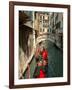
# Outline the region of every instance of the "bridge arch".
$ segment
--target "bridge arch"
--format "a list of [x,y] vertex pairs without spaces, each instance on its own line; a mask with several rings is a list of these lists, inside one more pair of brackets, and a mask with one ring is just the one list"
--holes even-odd
[[51,36],[47,35],[44,35],[37,37],[36,41],[36,45],[41,42],[47,40],[51,41],[51,42],[55,43],[55,38]]

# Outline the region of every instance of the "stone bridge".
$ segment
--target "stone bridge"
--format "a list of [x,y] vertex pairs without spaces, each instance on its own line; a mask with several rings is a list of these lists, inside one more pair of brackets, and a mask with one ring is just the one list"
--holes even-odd
[[43,34],[44,35],[39,35],[41,36],[37,37],[36,41],[36,45],[41,42],[47,40],[51,41],[51,42],[55,43],[55,37],[53,35]]

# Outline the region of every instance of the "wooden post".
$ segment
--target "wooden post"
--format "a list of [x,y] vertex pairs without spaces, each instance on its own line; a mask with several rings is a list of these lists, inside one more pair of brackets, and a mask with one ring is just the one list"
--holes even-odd
[[34,49],[36,47],[35,38],[35,34],[34,23],[35,18],[34,11],[33,12],[33,41],[34,45],[33,43]]

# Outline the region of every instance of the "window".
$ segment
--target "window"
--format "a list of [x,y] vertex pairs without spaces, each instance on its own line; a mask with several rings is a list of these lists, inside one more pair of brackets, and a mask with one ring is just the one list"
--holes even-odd
[[42,32],[42,28],[40,28],[40,32]]
[[43,31],[44,33],[44,28]]
[[40,14],[40,20],[42,20],[42,16]]

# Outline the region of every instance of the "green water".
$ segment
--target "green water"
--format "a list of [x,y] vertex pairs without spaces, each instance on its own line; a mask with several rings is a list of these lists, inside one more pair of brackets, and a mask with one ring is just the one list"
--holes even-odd
[[55,46],[56,45],[49,41],[46,41],[47,43],[48,57],[48,77],[62,77],[63,75],[63,54],[62,50],[61,50]]

